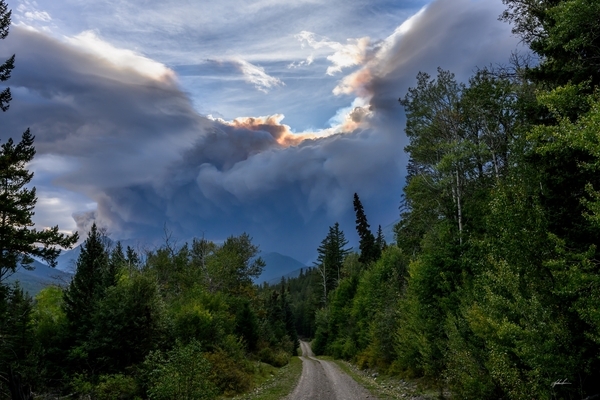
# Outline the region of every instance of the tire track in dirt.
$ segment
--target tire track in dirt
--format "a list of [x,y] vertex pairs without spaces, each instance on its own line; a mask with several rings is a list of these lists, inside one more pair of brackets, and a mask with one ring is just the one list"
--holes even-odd
[[340,370],[333,362],[316,359],[308,343],[301,340],[300,342],[302,353],[301,359],[303,363],[303,368],[301,377],[298,384],[294,390],[287,398],[287,400],[309,400],[313,399],[332,400],[343,400],[376,399],[369,392],[357,383],[349,376]]

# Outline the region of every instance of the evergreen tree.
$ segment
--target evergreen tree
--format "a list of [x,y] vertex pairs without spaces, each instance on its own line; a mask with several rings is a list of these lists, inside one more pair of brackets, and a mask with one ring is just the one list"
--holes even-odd
[[35,188],[27,188],[26,185],[31,181],[33,174],[26,169],[26,164],[31,161],[35,153],[33,145],[33,137],[28,129],[23,135],[20,143],[16,144],[10,139],[0,147],[0,283],[20,266],[29,269],[34,256],[42,258],[52,266],[56,264],[56,258],[60,253],[60,249],[55,246],[70,247],[78,240],[77,234],[67,235],[59,233],[58,226],[44,230],[38,230],[31,228],[35,205],[37,201]]
[[541,57],[541,63],[528,71],[531,78],[555,85],[564,85],[570,82],[576,84],[589,80],[594,87],[600,84],[600,71],[599,67],[600,49],[600,2],[587,0],[502,0],[508,6],[501,18],[513,24],[513,32],[519,36],[529,45],[531,49]]
[[[56,259],[60,252],[59,247],[70,248],[78,239],[77,234],[69,235],[59,234],[58,226],[40,231],[32,228],[32,218],[37,200],[35,188],[26,188],[34,175],[25,168],[35,155],[33,144],[34,139],[28,128],[23,134],[20,142],[15,144],[11,138],[1,145],[0,150],[0,396],[4,397],[4,383],[7,382],[13,399],[32,399],[30,387],[23,384],[23,376],[28,383],[34,375],[28,365],[28,357],[34,343],[30,318],[32,306],[31,300],[17,284],[13,289],[3,285],[4,279],[13,274],[19,266],[32,270],[33,256],[42,258],[52,266],[56,266]],[[0,0],[0,39],[5,39],[8,34],[11,21],[11,13],[4,0]],[[0,65],[0,83],[8,80],[14,65],[14,55]],[[10,89],[6,88],[0,94],[0,109],[6,112],[12,99]]]
[[[540,2],[531,0],[503,0],[508,7],[502,17],[513,24],[513,32],[519,35],[541,59],[539,65],[528,70],[527,77],[544,90],[557,90],[540,103],[544,112],[532,116],[532,123],[547,126],[553,126],[567,121],[574,122],[581,116],[586,114],[594,102],[587,97],[596,91],[600,83],[600,2],[585,0],[556,0]],[[596,246],[600,239],[600,231],[592,229],[584,217],[586,211],[582,199],[588,198],[585,185],[600,187],[600,178],[596,171],[585,166],[595,163],[595,157],[586,148],[579,146],[547,146],[555,139],[546,135],[533,135],[530,146],[533,150],[529,161],[539,173],[538,186],[541,190],[540,199],[548,217],[550,231],[565,240],[568,246],[583,252],[591,245]]]
[[104,274],[104,279],[103,286],[108,287],[113,286],[117,284],[118,276],[120,270],[126,263],[125,257],[121,243],[118,241],[114,249],[110,252],[109,261],[108,259],[107,269]]
[[[40,231],[31,228],[33,225],[32,218],[37,200],[35,188],[26,188],[34,175],[26,169],[26,165],[33,159],[35,152],[33,144],[34,138],[28,128],[23,134],[20,142],[16,144],[10,139],[0,147],[0,284],[20,266],[28,269],[33,260],[31,256],[39,257],[48,262],[51,266],[55,266],[56,257],[61,253],[57,245],[69,249],[78,239],[77,235],[65,235],[59,233],[58,226]],[[4,39],[8,34],[11,18],[11,13],[4,0],[0,0],[0,39]],[[0,66],[0,81],[7,81],[14,66],[14,55]],[[0,95],[0,107],[4,112],[8,109],[11,98],[10,88],[6,88]]]
[[125,258],[125,261],[130,268],[138,268],[141,262],[139,255],[136,253],[134,249],[129,246],[127,246]]
[[387,246],[384,235],[380,224],[378,227],[377,236],[375,240],[376,246],[378,248],[380,252],[384,250]]
[[251,309],[249,301],[243,299],[241,303],[237,308],[235,317],[236,319],[236,333],[243,338],[246,346],[249,351],[255,351],[256,349],[259,338],[258,325],[258,321],[256,315],[252,309]]
[[315,325],[315,313],[321,303],[321,291],[319,283],[320,276],[318,276],[317,268],[302,269],[299,277],[288,279],[289,291],[289,296],[290,302],[295,319],[295,325],[297,333],[304,337],[313,337]]
[[117,282],[112,286],[106,288],[103,295],[94,308],[92,316],[92,330],[87,339],[84,347],[89,356],[87,364],[94,367],[94,373],[122,373],[129,367],[142,362],[149,352],[163,344],[167,329],[164,306],[156,280],[139,272],[133,272]]
[[318,256],[315,266],[321,276],[321,280],[323,291],[323,302],[326,303],[329,292],[335,289],[341,279],[342,270],[344,258],[350,252],[350,248],[344,248],[348,243],[342,230],[339,229],[339,223],[336,222],[333,226],[329,227],[329,233],[323,240],[317,250]]
[[[4,398],[3,392],[21,389],[20,382],[23,377],[26,382],[31,382],[32,376],[32,364],[30,354],[34,346],[33,327],[31,323],[32,300],[17,283],[14,287],[0,286],[0,398]],[[8,383],[7,388],[4,383]]]
[[[0,0],[0,39],[5,39],[8,34],[11,21],[11,10],[8,10],[7,4],[4,0]],[[13,55],[0,66],[0,82],[3,82],[9,79],[12,70],[14,66],[15,55]],[[5,88],[0,94],[0,109],[3,111],[7,111],[9,107],[9,103],[12,99],[11,95],[10,88]]]
[[361,202],[356,192],[355,194],[353,203],[356,216],[356,227],[360,242],[359,240],[360,256],[359,261],[364,264],[368,264],[378,259],[380,255],[380,249],[376,246],[375,238],[371,231]]
[[109,261],[109,257],[101,234],[94,222],[85,242],[81,246],[81,252],[76,263],[77,269],[72,281],[64,293],[64,309],[67,319],[74,346],[82,345],[87,339],[93,327],[92,318],[95,308],[102,297],[107,284],[110,280],[107,274]]
[[281,285],[281,307],[283,320],[285,324],[285,328],[286,332],[290,339],[293,343],[293,349],[292,354],[296,355],[296,350],[300,345],[297,332],[295,325],[295,317],[293,313],[290,301],[289,294],[289,285],[286,291],[285,278],[282,278]]

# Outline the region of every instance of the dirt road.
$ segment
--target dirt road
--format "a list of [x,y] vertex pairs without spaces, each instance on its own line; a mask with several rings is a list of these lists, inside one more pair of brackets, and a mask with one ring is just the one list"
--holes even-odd
[[302,356],[300,357],[303,363],[303,368],[301,377],[297,386],[294,390],[287,398],[289,400],[306,400],[310,399],[321,400],[344,400],[375,399],[369,392],[357,383],[349,376],[343,372],[332,362],[316,359],[308,343],[301,341]]

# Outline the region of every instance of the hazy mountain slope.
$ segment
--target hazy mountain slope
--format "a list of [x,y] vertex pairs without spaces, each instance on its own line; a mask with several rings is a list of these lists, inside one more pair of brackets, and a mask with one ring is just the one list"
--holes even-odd
[[303,263],[291,257],[275,252],[271,252],[269,253],[261,254],[261,258],[265,261],[266,265],[261,275],[254,281],[259,284],[266,282],[272,283],[273,280],[277,281],[284,276],[288,277],[294,273],[299,274],[300,268],[307,268]]
[[34,261],[32,265],[35,269],[31,270],[27,270],[23,268],[19,268],[16,273],[9,277],[6,281],[10,283],[18,281],[23,289],[28,292],[31,296],[35,296],[41,289],[50,285],[66,286],[70,281],[72,277],[72,274],[50,267],[38,261]]

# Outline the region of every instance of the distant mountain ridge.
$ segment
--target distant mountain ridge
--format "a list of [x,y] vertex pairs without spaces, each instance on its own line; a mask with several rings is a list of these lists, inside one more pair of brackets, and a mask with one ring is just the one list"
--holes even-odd
[[36,260],[30,265],[35,269],[29,270],[19,267],[16,272],[7,279],[8,284],[18,281],[21,287],[32,296],[34,296],[44,288],[51,285],[66,286],[71,281],[73,274],[54,268],[48,266]]
[[60,255],[57,259],[57,264],[56,269],[69,273],[74,274],[76,269],[75,263],[81,252],[81,245],[79,245],[70,250],[62,251]]
[[286,275],[280,276],[277,277],[267,281],[265,281],[268,285],[273,286],[280,284],[282,278],[289,279],[296,278],[301,275],[300,274],[303,270],[306,274],[307,269],[311,267],[307,266],[306,266],[305,267],[292,271]]
[[305,269],[308,267],[296,259],[277,252],[272,252],[268,253],[262,254],[259,256],[265,261],[266,265],[262,273],[254,282],[261,285],[264,282],[271,284],[277,283],[282,277],[290,278],[299,275],[301,269]]

